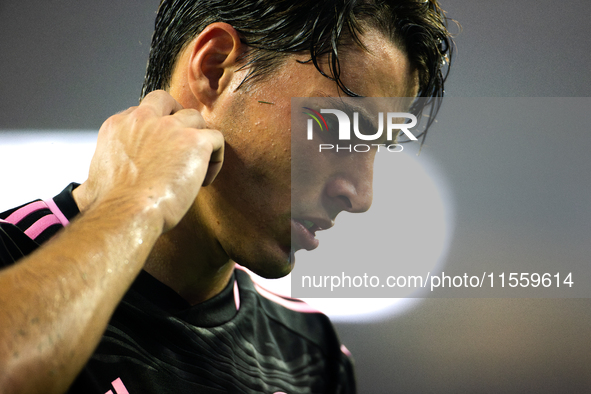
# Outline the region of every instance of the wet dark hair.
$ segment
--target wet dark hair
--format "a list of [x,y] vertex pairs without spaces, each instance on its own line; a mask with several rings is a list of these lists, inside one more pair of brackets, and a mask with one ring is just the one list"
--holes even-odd
[[[168,88],[175,63],[182,50],[208,25],[217,22],[226,22],[238,31],[242,41],[249,49],[240,60],[249,71],[241,84],[250,83],[271,75],[287,56],[294,53],[310,53],[310,60],[323,75],[335,81],[345,94],[354,97],[360,96],[342,83],[339,57],[343,44],[355,43],[362,46],[359,38],[366,29],[375,29],[388,37],[405,51],[412,65],[419,71],[419,92],[411,110],[420,115],[424,108],[430,108],[423,139],[440,106],[453,50],[453,42],[447,28],[447,19],[436,0],[204,0],[162,0],[158,10],[147,69],[141,97],[154,90]],[[319,57],[328,55],[329,69],[327,73],[319,67]]]

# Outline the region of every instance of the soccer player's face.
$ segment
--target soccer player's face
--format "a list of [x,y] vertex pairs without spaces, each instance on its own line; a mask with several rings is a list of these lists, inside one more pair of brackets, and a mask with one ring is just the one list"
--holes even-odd
[[[300,175],[292,180],[290,105],[292,97],[343,96],[334,82],[321,75],[311,63],[303,64],[295,60],[307,60],[306,55],[288,58],[275,74],[233,94],[224,107],[209,123],[224,133],[226,139],[225,158],[223,168],[212,185],[201,190],[196,201],[196,206],[207,227],[231,259],[263,276],[278,277],[290,272],[295,250],[313,248],[313,231],[330,227],[337,214],[342,211],[361,212],[368,210],[372,201],[373,153],[357,155],[346,163],[342,162],[337,166],[318,162],[318,155],[293,163]],[[403,52],[380,35],[370,31],[364,35],[363,40],[369,51],[354,47],[340,55],[342,81],[353,91],[366,97],[414,97],[417,89],[417,75]]]

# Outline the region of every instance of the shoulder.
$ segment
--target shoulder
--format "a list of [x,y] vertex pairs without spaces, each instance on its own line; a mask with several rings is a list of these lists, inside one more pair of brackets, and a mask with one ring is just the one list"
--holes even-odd
[[290,337],[296,337],[300,339],[298,347],[305,343],[323,355],[327,367],[330,371],[331,380],[335,386],[334,392],[341,393],[355,393],[355,380],[353,360],[350,352],[340,341],[332,323],[326,315],[310,306],[301,300],[280,295],[270,291],[253,281],[245,270],[237,265],[236,276],[241,291],[245,290],[253,294],[261,312],[266,318],[282,328],[283,333],[287,332],[291,334],[282,336],[285,347],[289,347]]
[[[0,214],[0,266],[7,266],[15,262],[34,251],[40,244],[34,240],[44,231],[38,234],[36,232],[40,227],[37,223],[50,213],[45,203],[39,199],[9,210]],[[54,229],[45,229],[51,231]]]
[[342,346],[332,323],[325,314],[301,300],[277,294],[254,282],[247,271],[237,265],[236,278],[241,289],[251,292],[256,299],[262,313],[270,320],[319,347],[325,355],[334,357],[344,355],[350,358],[350,353]]
[[72,183],[56,197],[45,201],[38,199],[6,211],[0,214],[0,266],[10,265],[35,250],[38,246],[52,237],[62,228],[68,224],[70,219],[76,215],[78,211],[70,192],[78,185]]

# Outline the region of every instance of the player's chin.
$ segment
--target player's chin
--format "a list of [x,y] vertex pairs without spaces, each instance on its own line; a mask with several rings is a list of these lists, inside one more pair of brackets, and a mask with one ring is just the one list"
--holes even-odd
[[295,260],[291,248],[279,247],[278,249],[270,250],[265,253],[266,256],[261,256],[255,261],[246,262],[242,265],[261,277],[269,279],[275,279],[283,277],[289,274],[293,269]]

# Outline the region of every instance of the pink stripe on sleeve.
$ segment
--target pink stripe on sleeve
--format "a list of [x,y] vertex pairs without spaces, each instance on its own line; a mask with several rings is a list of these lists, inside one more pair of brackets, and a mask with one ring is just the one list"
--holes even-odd
[[23,219],[30,214],[39,210],[48,208],[47,204],[42,201],[38,201],[29,204],[19,209],[6,218],[6,221],[15,225],[19,223]]
[[69,221],[56,204],[53,199],[50,199],[45,201],[48,207],[54,215],[58,218],[60,222],[64,227],[68,225]]
[[56,224],[60,224],[59,219],[54,215],[47,215],[38,220],[25,231],[25,234],[30,238],[34,240],[46,229],[50,226]]

